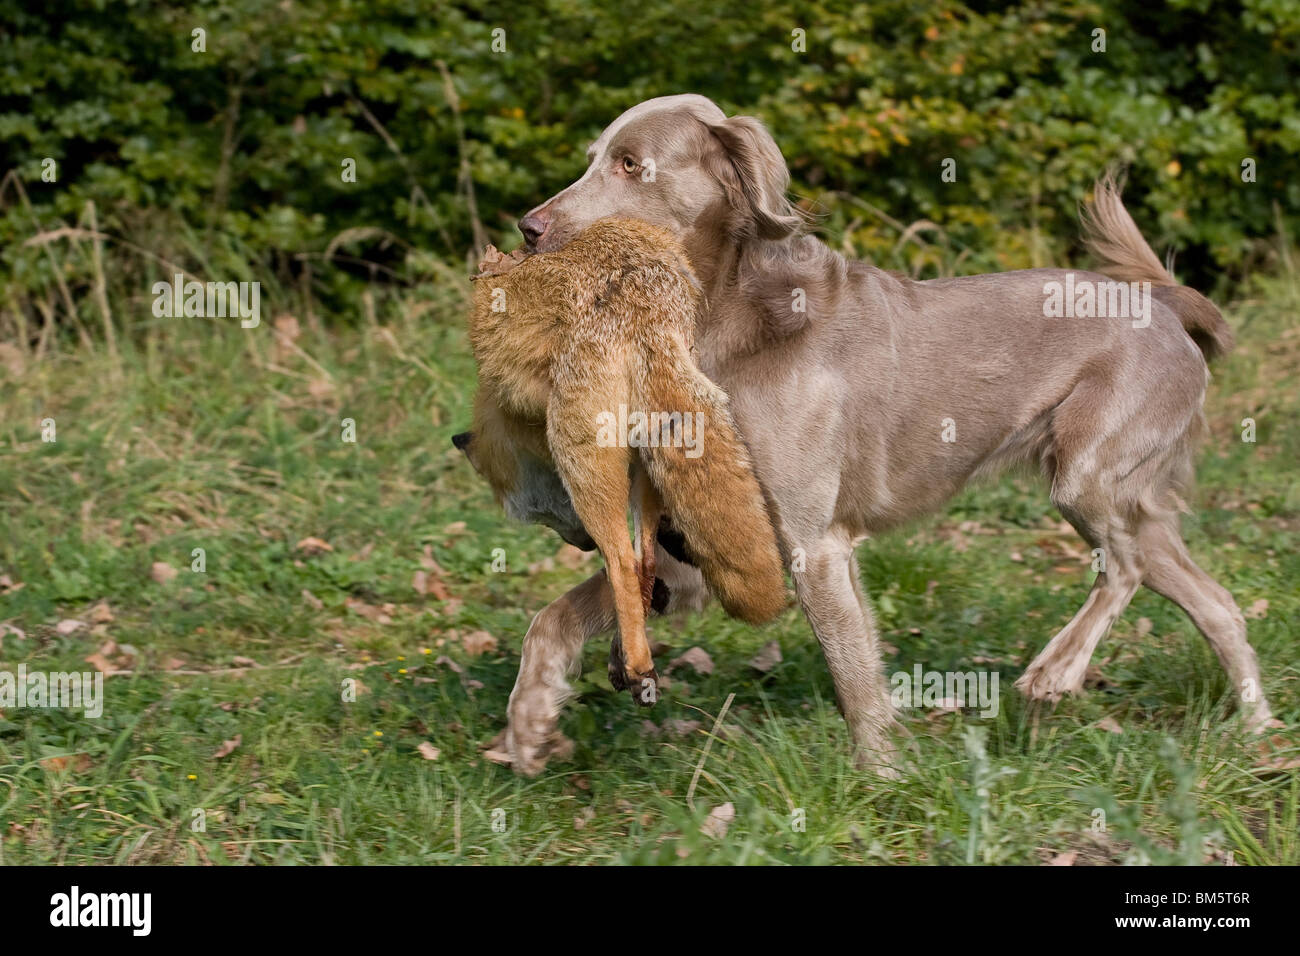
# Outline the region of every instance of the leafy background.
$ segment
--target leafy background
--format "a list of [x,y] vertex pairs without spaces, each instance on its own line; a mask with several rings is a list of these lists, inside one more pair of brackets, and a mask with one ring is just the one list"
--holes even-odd
[[[312,296],[330,316],[355,316],[364,282],[431,283],[445,278],[434,259],[462,263],[486,238],[512,246],[517,217],[580,173],[587,141],[624,108],[649,96],[693,90],[769,123],[794,172],[796,193],[824,216],[823,227],[847,251],[922,275],[1060,263],[1075,252],[1075,208],[1099,170],[1115,159],[1130,164],[1134,212],[1155,245],[1177,249],[1184,279],[1213,292],[1272,261],[1266,237],[1294,227],[1300,210],[1300,111],[1296,110],[1300,0],[986,3],[943,0],[799,3],[726,0],[711,4],[554,0],[508,7],[484,2],[234,0],[194,4],[56,0],[43,6],[0,0],[0,155],[20,176],[31,208],[10,188],[0,194],[0,272],[11,292],[5,306],[41,319],[35,300],[53,301],[55,266],[41,245],[16,242],[40,226],[84,224],[89,199],[124,263],[107,279],[133,300],[175,263],[201,277],[242,278],[250,265],[274,287]],[[62,264],[69,287],[91,282],[89,263]],[[940,182],[940,162],[957,159],[958,182]],[[1241,160],[1256,160],[1258,182],[1241,183]],[[58,183],[39,179],[46,156],[58,162]],[[340,179],[342,158],[357,160],[357,183]],[[791,30],[807,30],[806,53],[791,51]],[[194,27],[206,29],[206,53],[190,49]],[[505,28],[506,54],[491,52],[495,28]],[[1095,28],[1106,30],[1106,53],[1092,52]]]

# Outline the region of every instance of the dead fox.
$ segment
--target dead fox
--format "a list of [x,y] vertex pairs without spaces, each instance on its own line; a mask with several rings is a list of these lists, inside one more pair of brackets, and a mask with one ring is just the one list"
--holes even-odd
[[[469,338],[480,370],[472,430],[453,438],[513,517],[528,521],[543,519],[573,545],[600,548],[614,597],[619,636],[611,654],[611,681],[646,704],[655,702],[657,679],[644,626],[654,584],[654,543],[661,516],[667,513],[708,585],[728,612],[754,624],[775,616],[785,605],[784,579],[772,524],[746,450],[735,429],[725,394],[700,372],[693,358],[693,330],[701,294],[682,248],[670,234],[637,220],[611,219],[592,224],[563,249],[514,262],[495,256],[495,273],[476,276]],[[630,501],[634,517],[635,550],[629,540],[625,516]]]

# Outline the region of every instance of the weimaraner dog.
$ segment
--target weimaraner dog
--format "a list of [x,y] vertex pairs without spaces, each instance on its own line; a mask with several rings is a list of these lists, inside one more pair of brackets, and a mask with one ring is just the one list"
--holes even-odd
[[[857,543],[937,509],[972,479],[1026,465],[1045,476],[1054,505],[1105,562],[1081,610],[1045,646],[1015,685],[1032,699],[1051,701],[1080,690],[1090,656],[1143,583],[1185,609],[1225,666],[1248,726],[1257,730],[1271,719],[1244,619],[1230,594],[1194,563],[1180,535],[1179,517],[1203,420],[1208,360],[1232,347],[1232,334],[1217,309],[1196,291],[1177,285],[1137,229],[1109,176],[1099,181],[1083,227],[1100,272],[1041,269],[918,282],[844,257],[804,231],[804,219],[787,198],[788,170],[773,137],[756,118],[731,117],[702,95],[650,99],[624,112],[591,144],[583,177],[523,217],[519,225],[530,251],[553,251],[598,219],[616,216],[644,219],[681,237],[706,296],[696,332],[701,369],[730,395],[735,421],[747,442],[800,603],[825,655],[860,764],[891,774],[893,713],[870,606],[863,597],[854,550]],[[509,702],[506,745],[519,772],[537,774],[556,742],[558,717],[585,642],[614,626],[612,594],[602,570],[536,614],[524,640],[520,672]],[[656,555],[664,612],[700,607],[708,597],[698,572],[661,546]]]

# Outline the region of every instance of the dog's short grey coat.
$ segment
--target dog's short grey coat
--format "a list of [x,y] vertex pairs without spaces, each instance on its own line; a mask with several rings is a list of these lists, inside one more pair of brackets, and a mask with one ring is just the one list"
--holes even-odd
[[[1111,180],[1100,181],[1085,227],[1105,274],[1074,272],[1075,279],[1149,281],[1155,288],[1149,326],[1135,329],[1130,320],[1046,318],[1044,283],[1065,280],[1065,270],[1037,270],[918,282],[846,259],[802,231],[803,219],[787,199],[788,172],[776,143],[758,120],[728,116],[703,96],[683,95],[648,100],[623,113],[591,144],[586,174],[521,220],[521,231],[537,251],[558,248],[585,226],[607,216],[632,216],[666,227],[682,238],[707,296],[697,335],[701,368],[727,391],[774,517],[783,552],[803,569],[792,574],[799,602],[821,644],[861,761],[889,774],[891,710],[870,606],[863,597],[853,548],[862,540],[936,509],[970,480],[1018,465],[1034,468],[1049,481],[1053,503],[1106,562],[1080,612],[1043,649],[1016,685],[1032,698],[1053,700],[1081,688],[1089,657],[1143,583],[1183,607],[1220,657],[1254,729],[1271,718],[1243,617],[1230,594],[1193,563],[1178,529],[1181,495],[1189,482],[1208,374],[1206,358],[1230,347],[1231,335],[1217,310],[1195,291],[1176,286],[1128,215]],[[612,605],[602,571],[539,613],[525,637],[520,674],[510,702],[507,742],[518,770],[535,773],[545,761],[583,642],[613,627]],[[669,610],[699,607],[706,598],[698,573],[660,551],[657,560],[670,591]]]

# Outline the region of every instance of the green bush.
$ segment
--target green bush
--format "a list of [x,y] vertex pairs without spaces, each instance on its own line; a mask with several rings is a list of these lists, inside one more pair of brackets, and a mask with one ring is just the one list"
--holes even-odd
[[[1075,205],[1108,161],[1129,162],[1134,213],[1155,244],[1176,247],[1183,276],[1208,289],[1259,266],[1279,225],[1292,230],[1300,213],[1300,112],[1296,106],[1300,0],[1173,0],[1165,5],[1055,0],[1015,5],[906,0],[794,3],[549,0],[523,5],[479,2],[234,0],[217,4],[53,0],[42,6],[0,0],[0,151],[18,175],[0,190],[0,273],[7,291],[0,309],[29,311],[36,297],[63,308],[59,278],[78,293],[92,269],[84,235],[53,256],[51,242],[27,243],[38,230],[86,222],[91,200],[112,254],[138,261],[139,270],[111,270],[107,282],[146,312],[147,280],[168,275],[173,264],[219,279],[252,265],[274,289],[308,291],[332,312],[353,308],[364,281],[423,282],[448,274],[438,258],[461,265],[476,240],[518,241],[514,219],[580,173],[589,139],[622,109],[648,96],[694,90],[769,122],[795,174],[795,191],[824,213],[825,230],[849,251],[924,275],[1048,264],[1074,255]],[[957,182],[944,183],[938,175],[944,158],[956,159]],[[1256,160],[1258,182],[1241,182],[1244,158]],[[356,183],[340,177],[345,157],[356,160]],[[806,53],[791,49],[794,29],[806,30]],[[506,53],[492,52],[495,28],[505,29]],[[194,28],[206,30],[206,52],[192,49]],[[56,162],[57,182],[41,180],[46,158]],[[1093,52],[1095,28],[1106,30],[1106,52]]]

